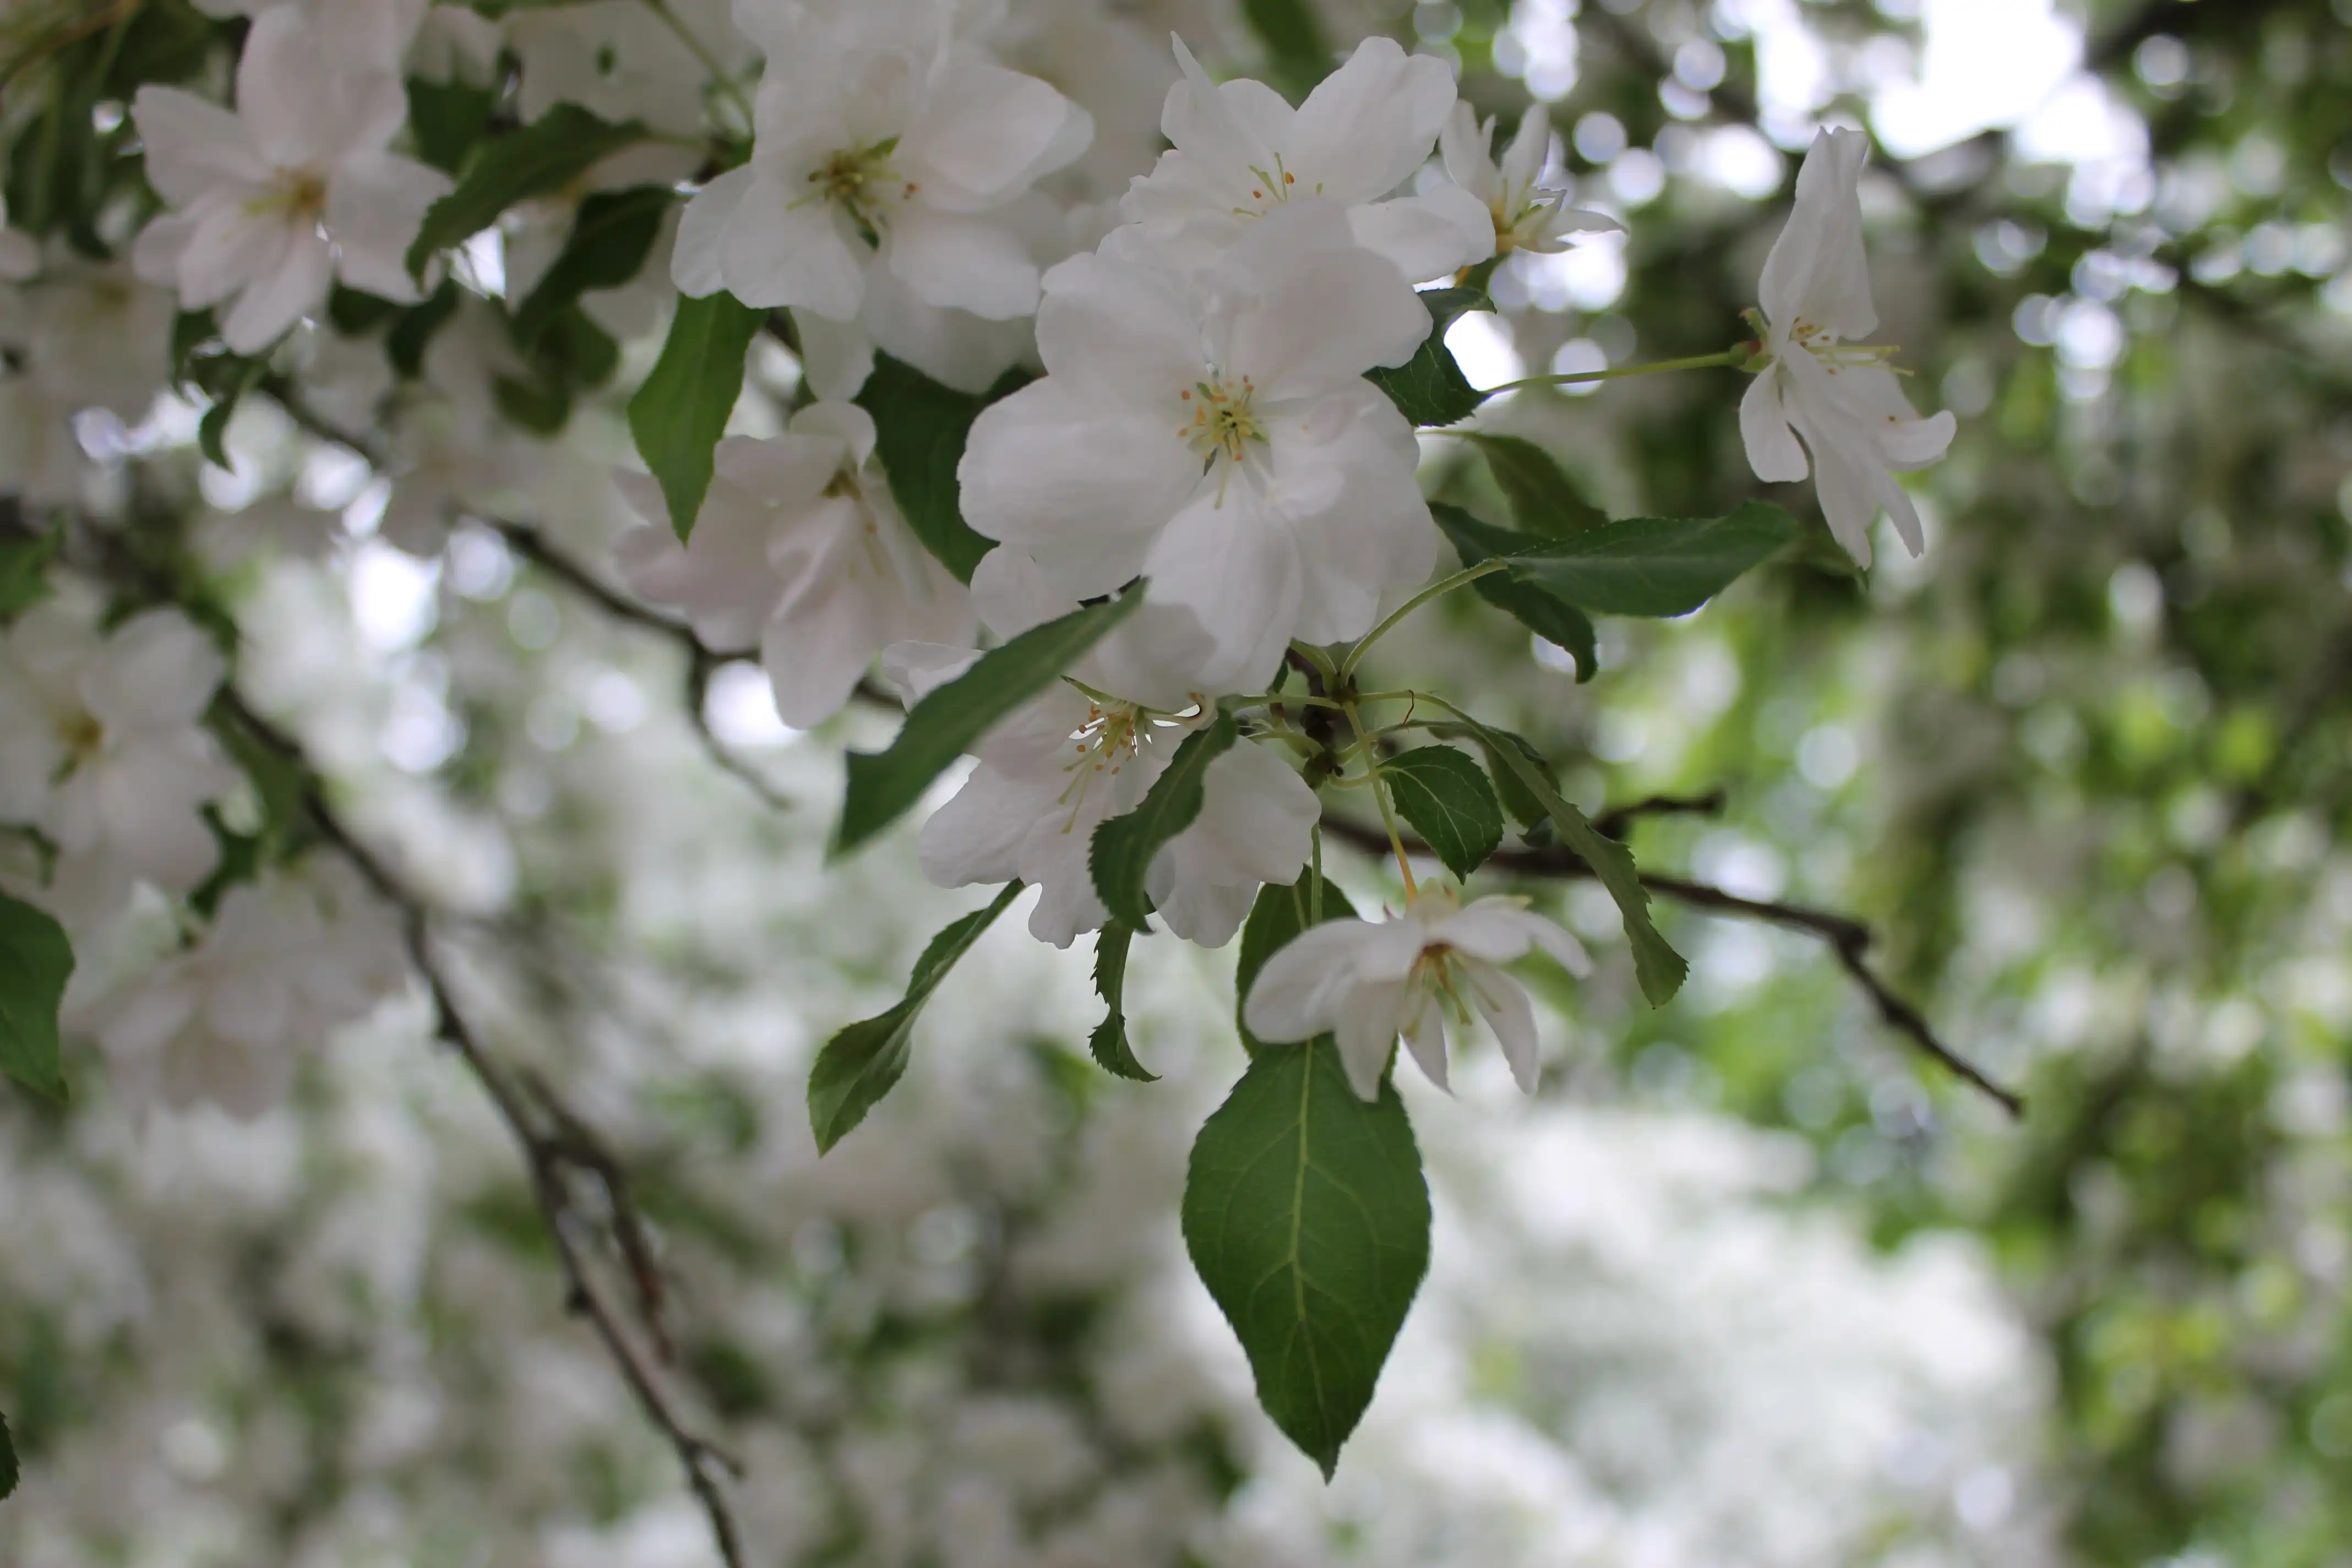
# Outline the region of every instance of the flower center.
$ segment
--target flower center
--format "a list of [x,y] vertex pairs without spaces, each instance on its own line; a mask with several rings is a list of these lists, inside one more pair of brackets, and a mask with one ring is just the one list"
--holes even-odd
[[320,174],[307,168],[280,169],[268,190],[250,204],[250,209],[257,214],[281,214],[292,220],[306,220],[314,223],[322,218],[326,204],[326,182]]
[[820,200],[836,206],[848,217],[869,244],[878,247],[891,208],[914,196],[919,186],[905,179],[890,160],[899,142],[895,135],[866,147],[838,150],[805,176],[812,191],[793,204],[794,207]]
[[105,739],[103,726],[96,717],[85,710],[76,710],[70,713],[58,716],[55,722],[55,733],[68,758],[59,773],[68,773],[96,757],[103,748]]
[[1831,329],[1801,317],[1791,325],[1788,339],[1789,344],[1811,355],[1832,376],[1843,367],[1882,365],[1897,351],[1894,345],[1843,344]]
[[1072,811],[1064,831],[1074,831],[1089,787],[1097,775],[1115,777],[1137,756],[1149,711],[1139,705],[1106,699],[1090,699],[1086,717],[1070,733],[1074,755],[1064,766],[1072,780],[1058,799]]
[[1202,458],[1205,468],[1222,455],[1235,464],[1243,461],[1251,444],[1264,445],[1269,437],[1255,405],[1255,387],[1246,374],[1235,384],[1215,375],[1178,395],[1192,410],[1191,420],[1178,430],[1192,450]]
[[[1257,165],[1247,165],[1248,172],[1255,177],[1250,197],[1259,205],[1253,207],[1238,205],[1232,209],[1235,216],[1249,218],[1261,216],[1271,207],[1284,204],[1299,190],[1297,175],[1286,169],[1281,155],[1276,153],[1272,171]],[[1321,194],[1324,187],[1320,181],[1312,187],[1315,194]]]

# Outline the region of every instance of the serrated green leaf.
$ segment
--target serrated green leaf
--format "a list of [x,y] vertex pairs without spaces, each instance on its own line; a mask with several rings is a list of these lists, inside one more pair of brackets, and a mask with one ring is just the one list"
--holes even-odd
[[1804,530],[1787,511],[1768,502],[1750,500],[1725,517],[1707,519],[1624,519],[1510,554],[1511,574],[1590,612],[1666,618],[1693,612],[1746,572],[1801,538]]
[[622,287],[636,278],[649,257],[676,194],[666,186],[651,185],[591,195],[581,203],[564,247],[514,311],[513,329],[517,340],[527,346],[537,341],[555,320],[557,313],[586,293]]
[[1256,1054],[1230,1097],[1205,1122],[1192,1150],[1182,1206],[1182,1229],[1194,1267],[1236,1333],[1252,1364],[1259,1403],[1278,1427],[1330,1477],[1342,1447],[1369,1405],[1382,1365],[1427,1268],[1431,1211],[1418,1152],[1402,1102],[1389,1081],[1370,1104],[1350,1090],[1336,1046],[1326,1037],[1302,1045],[1268,1047]]
[[1057,679],[1076,660],[1142,603],[1139,583],[1118,600],[1087,606],[1024,632],[985,654],[962,674],[918,701],[893,744],[880,753],[848,752],[845,805],[832,852],[838,857],[866,841],[915,804],[937,775],[1011,711]]
[[1467,755],[1440,744],[1406,752],[1380,764],[1380,773],[1397,809],[1457,879],[1465,879],[1499,847],[1503,831],[1503,810],[1485,774]]
[[1204,804],[1206,776],[1213,763],[1235,744],[1239,731],[1231,714],[1220,711],[1213,722],[1185,738],[1167,767],[1134,811],[1099,823],[1089,844],[1088,865],[1095,889],[1114,919],[1139,930],[1146,927],[1152,906],[1145,886],[1150,863],[1160,848],[1195,822]]
[[[1591,680],[1598,669],[1597,634],[1590,617],[1544,587],[1520,581],[1510,573],[1496,573],[1476,580],[1470,585],[1485,601],[1516,618],[1537,636],[1568,651],[1576,662],[1578,683]],[[1491,527],[1458,507],[1432,501],[1430,511],[1466,567],[1540,542],[1536,537]]]
[[1586,499],[1580,488],[1547,450],[1520,437],[1477,431],[1461,433],[1483,453],[1522,531],[1551,538],[1565,537],[1607,522],[1607,513]]
[[404,260],[409,273],[420,280],[431,258],[492,226],[502,213],[518,202],[557,191],[604,158],[649,136],[646,128],[636,122],[612,124],[571,103],[558,103],[542,117],[515,131],[480,142],[464,167],[454,189],[429,206]]
[[1464,289],[1424,289],[1419,296],[1432,316],[1432,331],[1413,357],[1402,366],[1375,368],[1367,375],[1417,427],[1450,426],[1474,412],[1485,399],[1485,394],[1470,384],[1444,340],[1454,321],[1470,310],[1492,310],[1492,302],[1482,291]]
[[1268,886],[1262,888],[1242,932],[1236,972],[1236,1026],[1246,1051],[1253,1055],[1267,1047],[1250,1033],[1242,1016],[1251,985],[1265,962],[1302,931],[1323,921],[1354,918],[1356,912],[1343,891],[1327,879],[1318,880],[1317,871],[1311,867],[1288,887]]
[[61,1104],[68,1096],[61,1065],[58,1014],[66,985],[76,962],[63,927],[45,912],[0,893],[0,1072],[26,1089]]
[[932,939],[916,963],[905,997],[884,1014],[847,1026],[829,1040],[812,1067],[807,1093],[812,1129],[821,1155],[854,1129],[903,1076],[909,1058],[913,1024],[937,985],[984,931],[1022,891],[1022,882],[1008,883],[989,905],[946,926]]
[[1089,1050],[1097,1064],[1114,1076],[1136,1081],[1157,1081],[1158,1076],[1144,1068],[1136,1058],[1127,1034],[1123,1005],[1124,974],[1135,930],[1116,919],[1106,922],[1097,935],[1093,978],[1097,995],[1107,1005],[1108,1014],[1090,1037]]
[[765,317],[722,291],[699,299],[682,297],[656,364],[628,405],[627,418],[635,447],[662,489],[673,528],[681,542],[688,539],[713,476],[715,449],[741,391],[748,349]]
[[899,510],[922,544],[960,581],[968,583],[979,562],[995,544],[969,527],[961,515],[956,474],[972,424],[986,406],[1011,395],[1033,378],[1027,370],[1012,370],[984,395],[966,394],[942,384],[887,354],[877,353],[872,373],[856,400],[875,419],[877,453]]
[[1640,987],[1654,1006],[1662,1006],[1678,991],[1687,973],[1687,963],[1657,931],[1650,916],[1648,897],[1629,848],[1600,833],[1579,809],[1564,800],[1541,770],[1498,735],[1472,721],[1471,729],[1489,735],[1489,755],[1502,757],[1551,818],[1562,844],[1588,863],[1619,906],[1632,950]]

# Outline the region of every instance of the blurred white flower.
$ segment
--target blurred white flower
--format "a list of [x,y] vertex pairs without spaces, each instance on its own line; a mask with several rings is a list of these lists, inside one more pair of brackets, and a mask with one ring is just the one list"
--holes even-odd
[[1491,117],[1481,124],[1469,103],[1457,101],[1439,136],[1444,165],[1450,179],[1486,205],[1493,230],[1493,255],[1507,255],[1515,250],[1550,254],[1567,248],[1575,235],[1622,230],[1622,225],[1606,215],[1567,206],[1565,192],[1538,186],[1549,151],[1551,126],[1540,104],[1528,109],[1499,164],[1490,153],[1496,122]]
[[1740,426],[1748,458],[1759,479],[1790,483],[1808,476],[1807,450],[1823,512],[1837,541],[1864,566],[1872,559],[1868,527],[1883,506],[1914,556],[1924,548],[1916,508],[1893,475],[1939,461],[1956,432],[1956,417],[1947,409],[1922,420],[1911,406],[1885,361],[1893,349],[1848,342],[1869,335],[1877,325],[1864,253],[1858,184],[1869,143],[1857,131],[1824,130],[1818,134],[1800,170],[1793,212],[1766,260],[1759,289],[1766,329],[1758,374],[1741,401]]
[[39,270],[41,258],[38,242],[31,236],[6,226],[7,211],[5,197],[0,195],[0,282],[16,282],[29,278]]
[[451,185],[439,172],[384,149],[407,120],[407,98],[395,63],[344,58],[331,48],[331,37],[296,5],[279,5],[254,21],[237,68],[235,111],[178,89],[151,85],[140,89],[131,110],[146,152],[146,175],[173,210],[146,225],[132,254],[141,277],[176,289],[184,309],[227,306],[219,324],[223,339],[236,353],[256,353],[325,301],[332,279],[397,302],[419,298],[404,259],[427,207]]
[[1245,1003],[1244,1018],[1252,1032],[1269,1041],[1302,1040],[1334,1032],[1351,1085],[1361,1099],[1375,1100],[1393,1044],[1401,1035],[1426,1075],[1442,1089],[1447,1083],[1446,1017],[1457,1030],[1468,1028],[1474,1008],[1492,1026],[1519,1089],[1533,1093],[1540,1068],[1532,1005],[1524,987],[1496,966],[1539,948],[1580,976],[1590,970],[1590,960],[1576,940],[1552,921],[1527,911],[1524,899],[1488,896],[1463,908],[1450,887],[1432,883],[1418,889],[1402,913],[1378,923],[1360,920],[1329,921],[1303,932],[1275,953],[1258,973]]
[[631,584],[649,600],[682,607],[703,643],[721,653],[758,647],[783,722],[804,730],[840,710],[881,649],[894,642],[968,643],[974,628],[970,595],[916,539],[896,509],[884,477],[868,464],[877,439],[871,416],[855,405],[820,402],[793,416],[786,434],[772,438],[727,437],[716,449],[714,479],[687,544],[679,544],[658,487],[648,476],[620,470],[614,479],[646,523],[622,537],[616,548]]

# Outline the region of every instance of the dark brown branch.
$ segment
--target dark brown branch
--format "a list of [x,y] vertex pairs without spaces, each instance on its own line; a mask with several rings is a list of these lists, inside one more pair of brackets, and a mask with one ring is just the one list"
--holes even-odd
[[406,949],[432,999],[437,1036],[457,1053],[482,1088],[517,1144],[564,1279],[566,1309],[587,1320],[644,1415],[671,1446],[709,1522],[719,1556],[728,1568],[744,1568],[740,1531],[720,1485],[721,1476],[740,1476],[740,1462],[686,1424],[634,1343],[620,1314],[602,1293],[572,1229],[581,1215],[570,1185],[574,1173],[593,1174],[606,1193],[615,1242],[632,1273],[648,1331],[666,1358],[667,1340],[658,1320],[660,1288],[648,1240],[619,1164],[582,1121],[532,1075],[510,1075],[483,1047],[458,1005],[435,950],[427,907],[351,830],[327,800],[318,775],[295,740],[254,710],[232,689],[223,691],[226,708],[254,740],[297,766],[304,779],[303,807],[321,837],[349,860],[380,896],[400,911]]
[[[1754,920],[1802,931],[1825,942],[1849,975],[1871,1000],[1884,1023],[1969,1084],[1990,1097],[2014,1118],[2024,1115],[2023,1097],[2002,1086],[1942,1042],[1920,1009],[1893,990],[1869,964],[1866,955],[1874,937],[1869,925],[1852,917],[1798,904],[1747,899],[1704,882],[1644,872],[1640,880],[1653,893],[1685,906],[1719,915]],[[1584,879],[1596,875],[1586,862],[1565,847],[1511,847],[1497,851],[1486,863],[1496,868],[1528,876]],[[1389,840],[1381,829],[1328,814],[1321,824],[1326,836],[1349,844],[1379,858],[1389,854]],[[1407,853],[1435,856],[1428,847],[1407,839]]]
[[1678,815],[1717,816],[1724,810],[1727,799],[1726,791],[1719,786],[1698,796],[1687,797],[1655,795],[1625,805],[1609,809],[1594,819],[1594,826],[1604,836],[1622,839],[1638,817]]

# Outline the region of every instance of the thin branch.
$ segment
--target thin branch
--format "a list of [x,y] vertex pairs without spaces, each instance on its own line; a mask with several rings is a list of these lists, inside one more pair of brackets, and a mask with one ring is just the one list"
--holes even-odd
[[1609,809],[1594,819],[1594,826],[1606,837],[1622,839],[1638,817],[1683,815],[1713,816],[1721,814],[1727,802],[1727,792],[1719,786],[1696,797],[1656,795],[1625,805]]
[[[1822,940],[1872,1002],[1884,1023],[1969,1084],[1987,1094],[2015,1118],[2024,1115],[2024,1100],[1944,1044],[1920,1010],[1892,989],[1869,964],[1866,955],[1874,937],[1869,924],[1852,917],[1803,905],[1744,898],[1709,884],[1675,877],[1643,873],[1640,881],[1654,894],[1709,913],[1755,920],[1802,931]],[[1563,847],[1508,848],[1497,851],[1486,864],[1529,877],[1591,879],[1595,873],[1583,859]],[[1328,814],[1321,822],[1325,834],[1382,858],[1391,848],[1384,831]],[[1434,856],[1428,846],[1407,840],[1407,852]]]
[[319,776],[294,739],[255,711],[232,688],[222,695],[227,710],[256,741],[296,765],[303,778],[303,805],[315,827],[401,915],[406,949],[434,1003],[436,1034],[466,1063],[518,1145],[565,1282],[566,1308],[588,1321],[643,1414],[671,1446],[709,1521],[720,1559],[728,1568],[744,1568],[740,1532],[719,1478],[741,1475],[741,1464],[719,1446],[687,1425],[632,1342],[619,1313],[599,1289],[572,1229],[580,1214],[569,1184],[573,1171],[593,1174],[607,1194],[615,1240],[633,1275],[650,1333],[666,1354],[667,1341],[656,1316],[661,1293],[650,1247],[618,1163],[545,1085],[530,1075],[509,1075],[484,1047],[459,1007],[435,949],[427,907],[352,832],[328,803]]

